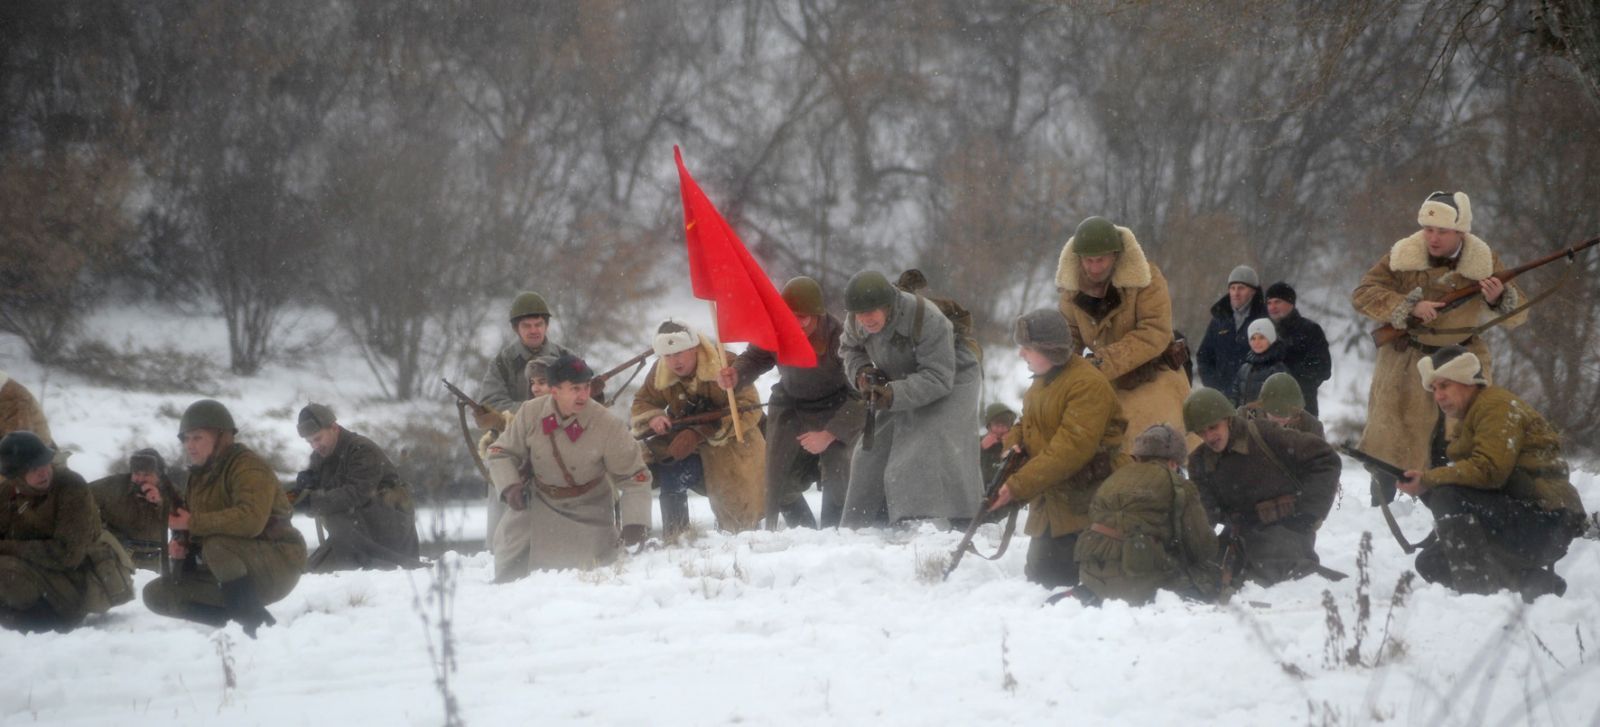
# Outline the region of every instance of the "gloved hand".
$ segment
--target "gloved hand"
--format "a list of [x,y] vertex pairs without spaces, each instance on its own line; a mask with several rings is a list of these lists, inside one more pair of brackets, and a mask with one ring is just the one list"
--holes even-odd
[[866,365],[857,371],[856,378],[856,389],[865,394],[872,386],[887,380],[887,376],[878,367],[871,365]]
[[885,411],[891,408],[893,403],[894,393],[892,387],[888,384],[877,384],[872,387],[873,396],[872,401],[874,408],[881,411]]
[[475,422],[479,429],[490,430],[496,430],[503,431],[505,428],[506,420],[503,414],[490,408],[486,408],[485,410],[480,412],[476,411],[473,414]]
[[297,512],[308,513],[315,511],[313,503],[316,494],[313,490],[305,489],[299,489],[290,494],[292,509]]
[[503,490],[501,494],[501,499],[514,511],[521,511],[527,508],[529,497],[529,491],[527,485],[518,485]]
[[649,534],[649,530],[648,526],[636,524],[623,526],[621,533],[623,541],[626,546],[634,546],[645,541]]
[[598,403],[605,404],[605,390],[606,380],[598,377],[590,379],[590,397]]
[[685,429],[674,436],[667,448],[667,454],[674,461],[685,459],[692,454],[704,439],[704,435],[693,429]]

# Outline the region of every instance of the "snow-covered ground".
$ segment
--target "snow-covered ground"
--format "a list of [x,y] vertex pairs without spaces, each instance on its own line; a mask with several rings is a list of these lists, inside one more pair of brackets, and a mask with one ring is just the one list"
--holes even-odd
[[[1397,582],[1410,566],[1367,499],[1365,474],[1347,460],[1343,492],[1318,542],[1326,564],[1354,576],[1338,584],[1313,578],[1268,589],[1248,587],[1228,606],[1197,605],[1165,596],[1151,607],[1040,605],[1047,592],[1023,580],[1024,537],[997,563],[968,558],[947,582],[935,571],[960,537],[930,526],[901,530],[705,534],[690,546],[651,551],[597,571],[542,573],[511,585],[494,585],[489,555],[445,556],[458,575],[451,614],[456,666],[450,685],[468,724],[945,724],[992,720],[1013,725],[1069,721],[1091,724],[1597,723],[1600,711],[1594,668],[1600,636],[1600,543],[1579,540],[1557,570],[1570,582],[1569,594],[1524,607],[1514,596],[1462,596],[1419,582],[1401,606],[1391,605]],[[426,603],[432,572],[305,575],[292,595],[271,607],[280,622],[251,641],[235,626],[216,630],[154,616],[135,600],[69,634],[0,634],[0,724],[440,724],[444,714],[429,648],[438,646],[437,612]],[[310,397],[332,402],[352,428],[455,413],[442,404],[380,405],[350,353],[334,347],[313,364],[270,366],[263,375],[211,392],[232,406],[248,443],[268,442],[296,462],[307,453],[293,431],[293,414]],[[77,449],[72,466],[97,477],[137,442],[174,442],[175,414],[195,396],[134,394],[95,387],[29,364],[14,339],[0,338],[0,365],[42,395],[58,440]],[[219,324],[149,309],[95,318],[94,331],[153,329],[189,351],[219,339]],[[989,358],[995,387],[1015,406],[1023,377],[1008,352]],[[452,540],[482,536],[482,509],[472,506],[442,511]],[[1413,540],[1430,529],[1425,508],[1403,502],[1396,511]],[[1355,558],[1364,532],[1373,534],[1369,586],[1363,588]],[[1600,476],[1582,471],[1575,479],[1588,505],[1600,504]],[[309,314],[300,328],[308,339],[326,335],[327,323]],[[693,498],[693,519],[704,530],[713,520],[704,499]],[[1338,385],[1356,386],[1366,374],[1349,365]],[[1358,613],[1362,592],[1372,605],[1362,633]],[[980,539],[991,549],[999,531],[990,525]],[[1336,396],[1329,419],[1347,413]]]

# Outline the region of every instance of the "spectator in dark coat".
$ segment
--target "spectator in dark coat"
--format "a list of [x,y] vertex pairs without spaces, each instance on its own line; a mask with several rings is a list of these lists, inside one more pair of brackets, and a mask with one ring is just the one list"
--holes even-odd
[[1268,315],[1276,324],[1280,341],[1284,348],[1284,363],[1301,388],[1307,413],[1318,415],[1318,387],[1331,377],[1331,359],[1328,342],[1320,325],[1302,316],[1296,307],[1296,291],[1285,282],[1277,282],[1267,288],[1265,296]]
[[1205,386],[1219,390],[1230,400],[1238,400],[1238,394],[1233,385],[1239,367],[1250,350],[1247,333],[1248,325],[1255,320],[1267,317],[1267,310],[1261,294],[1260,279],[1255,270],[1241,264],[1231,272],[1228,282],[1228,292],[1211,307],[1212,318],[1196,356],[1202,382]]
[[1239,400],[1232,403],[1238,406],[1252,402],[1259,398],[1263,386],[1268,377],[1277,373],[1288,373],[1283,360],[1284,348],[1277,336],[1275,327],[1271,319],[1263,318],[1250,323],[1247,331],[1250,344],[1250,351],[1238,369],[1233,383]]

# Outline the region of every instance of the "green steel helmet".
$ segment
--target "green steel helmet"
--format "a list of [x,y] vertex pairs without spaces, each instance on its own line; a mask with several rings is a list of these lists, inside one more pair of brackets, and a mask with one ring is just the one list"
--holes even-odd
[[1220,391],[1205,386],[1196,389],[1188,396],[1183,405],[1183,415],[1185,428],[1192,433],[1197,433],[1224,419],[1234,415],[1235,411],[1234,407]]
[[532,316],[542,316],[549,318],[551,314],[546,302],[539,294],[532,292],[522,292],[516,296],[510,308],[509,317],[510,323],[515,324],[520,318]]
[[1298,383],[1290,374],[1281,372],[1270,375],[1263,384],[1259,398],[1261,406],[1268,414],[1280,417],[1289,417],[1298,409],[1303,409],[1305,405],[1303,393]]
[[0,477],[10,478],[19,477],[30,471],[51,463],[55,453],[42,439],[32,432],[21,430],[11,432],[0,439]]
[[790,309],[795,314],[821,317],[826,315],[822,293],[819,283],[810,277],[800,276],[790,279],[784,286],[781,294],[783,299]]
[[1073,253],[1081,257],[1091,257],[1123,252],[1124,243],[1120,232],[1111,221],[1103,217],[1092,216],[1082,221],[1074,233]]
[[857,273],[848,282],[845,293],[845,308],[850,313],[862,313],[890,307],[896,299],[898,292],[881,272],[868,270]]
[[237,428],[229,410],[221,402],[211,399],[202,399],[191,404],[181,416],[179,436],[196,429],[213,429],[237,433]]
[[986,426],[995,421],[1002,418],[1006,419],[1008,425],[1014,425],[1017,418],[1017,414],[1003,403],[996,402],[989,405],[984,411],[983,419],[981,423]]

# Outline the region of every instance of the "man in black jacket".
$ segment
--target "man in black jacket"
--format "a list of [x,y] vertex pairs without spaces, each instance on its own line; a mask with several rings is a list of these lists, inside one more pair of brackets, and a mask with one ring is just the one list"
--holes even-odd
[[1247,330],[1250,323],[1267,315],[1266,307],[1262,299],[1259,276],[1254,269],[1244,265],[1233,268],[1228,280],[1228,291],[1211,308],[1212,319],[1196,355],[1200,376],[1204,385],[1222,392],[1230,401],[1237,398],[1234,381],[1240,366],[1250,351]]
[[1318,413],[1317,391],[1320,385],[1331,377],[1331,359],[1328,342],[1321,326],[1301,315],[1296,307],[1296,291],[1285,282],[1276,282],[1268,288],[1265,295],[1268,315],[1276,324],[1279,337],[1284,343],[1284,361],[1290,373],[1301,387],[1305,402],[1304,409],[1315,417]]

